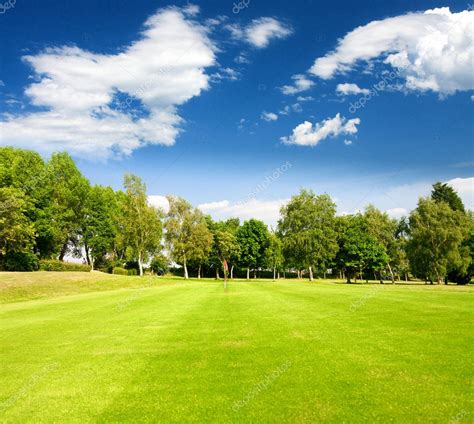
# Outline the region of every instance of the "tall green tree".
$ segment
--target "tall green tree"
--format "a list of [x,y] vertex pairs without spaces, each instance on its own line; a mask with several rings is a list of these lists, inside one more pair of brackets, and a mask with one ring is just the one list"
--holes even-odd
[[46,172],[48,181],[46,194],[48,197],[49,201],[43,222],[43,232],[51,235],[55,247],[54,249],[60,260],[63,260],[71,243],[77,243],[77,239],[80,233],[85,215],[86,201],[90,189],[88,180],[81,174],[73,160],[67,153],[54,153],[51,157],[47,164]]
[[197,262],[199,268],[198,274],[199,278],[201,265],[206,259],[210,253],[213,239],[212,234],[208,228],[205,218],[201,211],[192,207],[188,202],[181,198],[172,196],[168,196],[169,208],[165,226],[166,230],[165,236],[169,250],[172,256],[173,260],[182,265],[184,269],[184,276],[188,280],[188,264],[191,260]]
[[265,251],[265,261],[267,267],[273,270],[273,280],[276,280],[277,269],[279,273],[279,271],[283,265],[284,261],[282,245],[282,241],[275,232],[269,232],[269,241],[268,246]]
[[370,234],[367,221],[363,214],[357,214],[340,217],[338,227],[340,232],[338,236],[339,246],[336,261],[344,270],[346,274],[347,282],[350,283],[352,277],[357,278],[357,274],[362,276],[363,272],[370,269],[380,272],[386,265],[388,261],[388,256],[385,249],[382,244],[378,241],[374,235]]
[[268,246],[269,240],[269,235],[267,225],[261,221],[255,219],[251,219],[244,222],[242,226],[240,226],[236,232],[237,240],[240,247],[240,264],[247,269],[247,279],[249,279],[250,268],[256,271],[256,269],[265,266],[265,251]]
[[428,198],[420,198],[417,208],[413,210],[409,218],[410,226],[410,237],[407,250],[411,268],[415,275],[440,283],[444,280],[451,264],[458,264],[463,262],[462,245],[469,235],[470,222],[466,214],[458,210],[454,210],[444,201],[438,202]]
[[[389,216],[386,212],[382,212],[373,205],[368,205],[364,212],[364,218],[367,224],[367,231],[380,245],[384,249],[387,256],[387,260],[386,265],[390,273],[392,282],[394,282],[395,278],[394,269],[397,256],[400,252],[396,251],[399,247],[396,241],[397,221],[389,217]],[[384,266],[381,264],[376,264],[379,266]]]
[[127,257],[138,261],[140,276],[143,276],[143,265],[148,259],[159,251],[161,247],[162,227],[162,215],[161,211],[148,204],[146,192],[146,187],[139,177],[129,174],[125,174],[124,181],[125,194],[123,201],[120,217],[120,230],[122,233],[124,243],[127,248]]
[[227,265],[231,257],[238,255],[240,247],[236,237],[231,231],[227,230],[219,230],[215,233],[214,237],[217,254],[220,261],[224,274],[224,279],[226,283],[227,280],[228,267]]
[[34,242],[34,236],[35,232],[34,225],[28,217],[27,214],[29,207],[27,198],[21,190],[13,187],[2,187],[0,190],[0,257],[12,253],[17,253],[30,252]]
[[317,196],[312,190],[301,190],[299,194],[292,197],[288,204],[281,208],[281,218],[278,224],[278,230],[282,237],[284,254],[288,256],[292,262],[303,268],[307,268],[309,272],[309,279],[313,281],[313,269],[325,270],[338,251],[335,216],[336,212],[336,205],[327,194]]
[[461,199],[454,189],[446,183],[437,182],[433,186],[431,194],[431,199],[438,203],[443,202],[447,203],[452,209],[456,211],[460,211],[464,212],[465,208],[463,203]]
[[81,243],[84,247],[87,263],[94,269],[95,262],[99,259],[103,259],[109,252],[113,251],[114,242],[116,235],[116,228],[114,224],[115,205],[115,192],[109,187],[96,186],[92,187],[86,200],[85,216],[83,220],[83,229],[81,233]]

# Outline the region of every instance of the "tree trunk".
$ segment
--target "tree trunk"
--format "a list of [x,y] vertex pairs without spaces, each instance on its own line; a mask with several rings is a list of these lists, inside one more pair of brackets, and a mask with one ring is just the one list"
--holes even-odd
[[309,271],[309,280],[312,281],[314,280],[313,275],[312,267],[310,265],[308,269]]
[[386,265],[388,265],[389,271],[391,275],[391,279],[393,285],[394,284],[395,280],[393,271],[389,263]]
[[69,241],[67,238],[66,240],[61,248],[61,249],[58,260],[63,261],[65,256],[67,252],[68,242]]
[[406,272],[405,275],[405,281],[408,282],[408,276]]
[[277,277],[278,281],[280,278],[280,273],[278,270]]
[[273,271],[273,281],[277,280],[276,279],[276,269],[274,266]]
[[346,283],[349,284],[351,283],[350,274],[351,273],[347,273],[347,278]]
[[197,276],[199,280],[201,277],[201,264],[199,264],[198,269],[198,276]]
[[185,257],[183,261],[184,273],[184,277],[187,281],[188,277],[189,279],[187,266],[186,259]]
[[251,269],[247,268],[247,275],[246,279],[249,280],[250,278],[250,270]]
[[232,265],[230,271],[230,279],[233,279],[233,273],[234,265]]
[[219,267],[216,267],[216,279],[219,279],[220,278],[219,273]]
[[138,256],[139,273],[140,277],[144,276],[143,275],[143,267],[141,255],[140,253]]
[[86,261],[89,266],[91,265],[91,261],[89,252],[89,248],[86,242],[84,245],[84,248],[86,256]]
[[258,278],[257,277],[257,272],[254,268],[253,273],[254,271],[254,279]]

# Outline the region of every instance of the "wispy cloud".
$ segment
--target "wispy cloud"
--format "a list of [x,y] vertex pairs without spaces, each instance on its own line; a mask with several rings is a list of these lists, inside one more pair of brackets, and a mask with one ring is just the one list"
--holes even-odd
[[247,26],[241,26],[237,24],[229,24],[225,27],[231,32],[231,34],[235,39],[242,40],[257,48],[262,48],[267,47],[272,40],[285,38],[292,34],[292,29],[287,25],[274,18],[268,17],[263,17],[261,18],[255,19]]

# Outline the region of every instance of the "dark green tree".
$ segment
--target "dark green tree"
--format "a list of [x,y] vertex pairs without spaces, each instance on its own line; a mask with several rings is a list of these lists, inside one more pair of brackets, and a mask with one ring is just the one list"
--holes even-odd
[[238,228],[236,235],[238,243],[240,247],[240,262],[243,267],[247,269],[247,279],[249,279],[250,269],[253,269],[256,277],[256,270],[261,267],[265,266],[265,251],[269,243],[269,235],[267,225],[261,221],[255,219],[251,219],[244,222],[242,226]]

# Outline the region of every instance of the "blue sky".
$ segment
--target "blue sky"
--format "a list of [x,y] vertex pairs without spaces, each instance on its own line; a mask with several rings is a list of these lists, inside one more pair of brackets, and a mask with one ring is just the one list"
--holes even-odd
[[197,6],[187,2],[129,1],[92,1],[70,2],[11,0],[8,7],[0,8],[0,30],[3,41],[0,66],[2,117],[0,121],[0,144],[31,148],[47,156],[54,150],[68,150],[76,159],[82,171],[93,182],[120,188],[124,171],[136,173],[144,179],[151,195],[160,196],[170,193],[182,196],[218,218],[235,215],[244,218],[255,216],[274,223],[280,205],[302,186],[330,194],[337,201],[339,213],[351,212],[372,203],[396,217],[410,210],[435,181],[451,181],[468,205],[473,208],[474,123],[473,38],[474,12],[467,2],[405,1],[318,2],[314,1],[203,1]]

